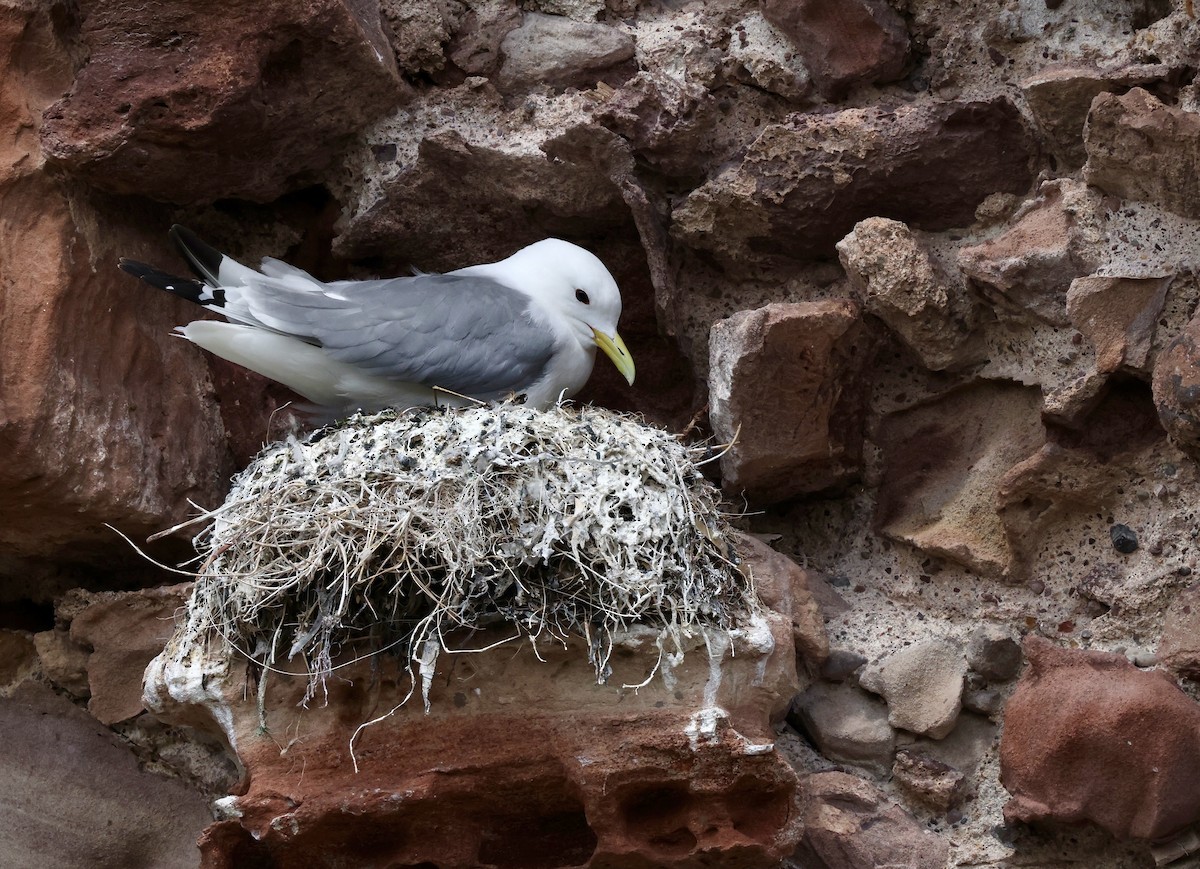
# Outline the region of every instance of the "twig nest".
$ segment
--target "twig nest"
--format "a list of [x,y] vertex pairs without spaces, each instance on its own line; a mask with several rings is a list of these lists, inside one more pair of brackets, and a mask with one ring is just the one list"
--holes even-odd
[[398,648],[427,669],[430,655],[448,649],[462,630],[511,625],[514,639],[577,634],[589,639],[589,656],[601,681],[607,676],[614,632],[635,623],[659,627],[659,648],[699,627],[731,629],[758,608],[750,582],[738,568],[714,487],[699,474],[693,454],[668,433],[604,409],[561,407],[542,412],[516,403],[464,409],[358,415],[306,438],[270,445],[237,479],[224,505],[208,515],[214,522],[195,539],[204,561],[188,612],[187,634],[195,638],[219,636],[262,665],[302,655],[310,667],[310,697],[342,655]]

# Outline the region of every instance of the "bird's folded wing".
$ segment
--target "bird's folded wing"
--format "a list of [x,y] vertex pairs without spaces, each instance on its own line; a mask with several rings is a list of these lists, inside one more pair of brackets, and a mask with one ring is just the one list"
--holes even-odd
[[556,347],[554,333],[529,316],[529,298],[489,278],[476,276],[436,275],[329,284],[312,281],[303,290],[296,286],[298,275],[285,273],[255,278],[244,290],[244,301],[253,319],[275,330],[318,342],[330,356],[387,379],[437,386],[481,398],[524,389],[544,374]]

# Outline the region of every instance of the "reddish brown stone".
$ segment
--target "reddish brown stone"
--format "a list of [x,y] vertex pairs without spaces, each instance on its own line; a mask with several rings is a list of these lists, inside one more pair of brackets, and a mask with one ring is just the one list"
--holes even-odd
[[1025,99],[1059,164],[1059,172],[1074,172],[1082,166],[1087,156],[1084,144],[1085,123],[1093,99],[1102,92],[1119,92],[1133,86],[1167,78],[1168,68],[1162,65],[1125,67],[1113,70],[1084,65],[1064,64],[1050,64],[1020,83]]
[[1138,670],[1123,655],[1061,648],[1032,634],[1023,643],[1028,666],[1007,704],[1000,750],[1001,782],[1012,796],[1003,813],[1009,821],[1093,822],[1120,838],[1160,839],[1177,833],[1200,819],[1200,708],[1163,672]]
[[1200,161],[1200,114],[1164,104],[1142,88],[1135,88],[1121,96],[1102,93],[1093,101],[1087,123],[1085,138],[1088,156],[1083,175],[1089,184],[1122,198],[1150,202],[1187,217],[1200,218],[1200,181],[1194,168]]
[[745,494],[756,501],[771,502],[833,487],[854,475],[859,467],[862,439],[863,397],[858,378],[867,360],[868,341],[857,304],[847,299],[806,303],[775,303],[753,311],[744,311],[713,325],[710,342],[710,416],[716,438],[732,445],[720,461],[726,491]]
[[60,565],[74,561],[102,561],[114,571],[135,558],[129,546],[103,524],[108,522],[137,537],[170,525],[192,510],[187,499],[212,506],[219,501],[232,469],[204,358],[170,336],[182,303],[142,295],[115,266],[119,254],[140,255],[161,247],[162,219],[66,191],[46,177],[36,136],[43,107],[69,86],[69,55],[55,40],[49,13],[5,7],[0,13],[0,118],[17,134],[0,142],[0,395],[4,396],[0,434],[0,542],[7,560],[0,574],[13,574],[13,582],[26,582],[28,566],[12,566],[11,559],[56,560],[59,578],[33,582],[15,594],[44,600],[76,583]]
[[1109,374],[1124,366],[1138,370],[1146,368],[1156,327],[1173,275],[1134,277],[1093,275],[1074,279],[1067,295],[1067,313],[1071,323],[1095,346],[1097,370],[1102,374]]
[[571,223],[584,228],[590,236],[600,236],[630,222],[628,208],[604,167],[553,160],[541,153],[518,152],[470,142],[450,128],[434,132],[421,141],[416,162],[384,185],[379,198],[364,212],[354,215],[334,243],[334,253],[347,258],[384,257],[389,261],[408,261],[424,269],[449,269],[500,259],[548,234],[544,215],[554,215],[561,221],[556,232],[578,240],[565,231]]
[[136,716],[144,711],[142,699],[142,676],[149,662],[162,650],[175,627],[174,620],[176,613],[186,602],[191,586],[185,584],[131,592],[117,592],[77,595],[73,607],[83,606],[70,620],[71,640],[91,649],[86,665],[91,697],[88,704],[89,713],[108,726]]
[[1036,199],[1026,204],[1003,233],[982,243],[960,249],[958,263],[963,272],[1013,311],[1024,312],[1055,326],[1067,326],[1070,322],[1067,313],[1067,293],[1073,279],[1093,272],[1097,266],[1100,234],[1093,224],[1093,195],[1076,183],[1053,181],[1042,186]]
[[279,0],[251,5],[230,0],[152,4],[133,11],[126,5],[85,0],[78,8],[88,57],[68,95],[47,110],[41,136],[47,157],[62,170],[108,192],[139,194],[172,203],[208,202],[225,196],[269,202],[286,192],[313,183],[358,129],[396,103],[401,91],[395,60],[385,37],[378,6],[342,0]]
[[715,157],[720,126],[717,100],[704,87],[663,77],[653,77],[641,72],[605,101],[598,115],[598,120],[627,140],[636,154],[661,171],[673,175],[693,175],[704,170]]
[[860,778],[841,772],[828,771],[809,775],[802,780],[804,836],[791,864],[798,867],[822,867],[826,869],[874,869],[886,866],[909,867],[944,867],[949,859],[949,842],[925,827],[908,813],[887,799],[875,786]]
[[682,242],[733,261],[768,256],[802,258],[835,256],[835,244],[860,220],[874,216],[895,218],[919,229],[938,230],[973,223],[976,206],[992,192],[1025,193],[1032,179],[1031,165],[1035,147],[1017,109],[1005,98],[987,101],[905,105],[890,111],[876,107],[825,114],[796,114],[786,123],[768,125],[748,147],[740,163],[720,173],[692,193],[674,211],[672,232]]
[[1020,561],[1016,558],[1000,507],[999,493],[1011,469],[1040,447],[1045,439],[1037,391],[1018,386],[980,382],[884,418],[876,438],[884,453],[883,479],[879,488],[875,520],[879,531],[931,553],[947,557],[985,575],[1020,580]]
[[1154,366],[1152,386],[1155,404],[1160,421],[1173,441],[1181,448],[1194,454],[1200,452],[1200,317],[1194,317],[1159,355]]
[[1195,680],[1200,680],[1200,585],[1193,585],[1177,594],[1167,611],[1157,656],[1160,663],[1179,675]]
[[819,671],[829,654],[829,643],[822,610],[812,590],[813,586],[825,583],[820,575],[803,568],[790,558],[774,550],[760,539],[746,533],[737,533],[736,544],[742,560],[741,569],[750,571],[758,594],[767,606],[791,619],[796,652],[812,672]]
[[761,0],[762,15],[787,35],[793,43],[817,86],[828,95],[838,95],[850,86],[862,82],[886,82],[902,77],[908,57],[909,39],[904,19],[883,0]]
[[[221,659],[219,647],[192,647],[181,663],[150,668],[147,691],[174,721],[221,723],[247,772],[247,790],[229,806],[239,815],[210,827],[202,843],[205,867],[237,869],[255,854],[283,869],[347,860],[356,865],[514,866],[649,867],[775,864],[794,848],[799,834],[793,815],[796,773],[775,749],[771,715],[796,689],[790,622],[771,614],[769,644],[734,638],[736,657],[724,654],[716,676],[703,640],[695,638],[668,687],[657,677],[635,691],[620,685],[643,680],[659,657],[652,633],[633,634],[614,649],[610,682],[598,686],[582,640],[539,642],[540,661],[528,646],[506,645],[476,654],[442,654],[430,686],[430,711],[422,710],[420,694],[356,736],[353,769],[348,746],[360,723],[388,712],[410,690],[410,676],[391,656],[341,669],[329,683],[328,701],[299,708],[307,677],[270,674],[261,718],[256,687],[243,664]],[[482,647],[504,636],[498,632],[470,637],[470,648]]]

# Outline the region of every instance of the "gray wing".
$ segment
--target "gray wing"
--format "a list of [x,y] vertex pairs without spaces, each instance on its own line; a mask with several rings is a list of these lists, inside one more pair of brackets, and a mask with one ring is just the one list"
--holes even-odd
[[481,398],[522,391],[543,375],[555,349],[554,336],[531,319],[527,297],[492,279],[478,276],[421,275],[414,277],[319,284],[323,291],[298,291],[293,283],[270,276],[253,280],[244,298],[253,316],[269,327],[319,343],[331,356],[384,378],[441,387]]

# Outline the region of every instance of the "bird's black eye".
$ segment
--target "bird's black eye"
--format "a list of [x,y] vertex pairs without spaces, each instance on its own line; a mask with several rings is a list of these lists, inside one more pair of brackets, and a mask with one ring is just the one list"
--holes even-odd
[[583,304],[586,305],[590,304],[590,299],[586,291],[582,289],[575,289],[575,295],[576,299]]

